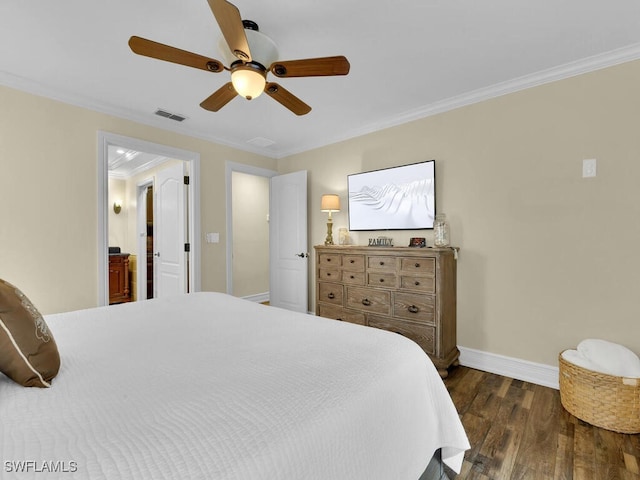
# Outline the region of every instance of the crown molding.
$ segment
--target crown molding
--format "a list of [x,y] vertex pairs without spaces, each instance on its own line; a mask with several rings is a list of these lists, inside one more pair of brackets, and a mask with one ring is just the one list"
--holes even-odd
[[379,122],[375,122],[331,137],[324,137],[316,142],[303,144],[293,149],[274,152],[273,149],[256,147],[246,143],[240,144],[202,132],[194,131],[178,124],[169,126],[160,119],[150,118],[108,105],[68,92],[55,90],[28,79],[0,71],[0,84],[33,94],[153,127],[212,142],[222,145],[271,158],[282,158],[343,141],[431,116],[508,94],[628,62],[640,59],[640,44],[633,44],[622,48],[596,55],[476,90],[404,112]]
[[352,130],[314,144],[301,145],[299,148],[282,153],[281,158],[379,131],[459,108],[512,93],[576,76],[640,59],[640,44],[634,44],[626,47],[565,64],[479,89],[401,113],[384,121],[372,123],[355,130]]
[[225,146],[271,158],[276,158],[274,152],[247,144],[238,144],[215,136],[190,129],[181,124],[168,125],[163,117],[152,118],[108,105],[100,102],[68,92],[50,88],[32,80],[17,76],[0,70],[0,85],[75,106],[156,128],[215,143]]

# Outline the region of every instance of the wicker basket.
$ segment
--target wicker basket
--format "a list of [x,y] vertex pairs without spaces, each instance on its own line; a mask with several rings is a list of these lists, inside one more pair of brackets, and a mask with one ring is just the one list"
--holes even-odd
[[564,408],[570,413],[580,419],[592,425],[621,433],[633,434],[640,433],[640,379],[634,378],[624,378],[597,372],[580,367],[567,361],[559,354],[559,379],[561,402]]

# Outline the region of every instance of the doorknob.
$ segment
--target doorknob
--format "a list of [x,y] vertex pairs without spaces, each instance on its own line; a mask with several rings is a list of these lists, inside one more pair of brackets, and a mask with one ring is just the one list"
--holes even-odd
[[308,253],[299,253],[295,255],[301,258],[306,258],[304,257],[308,258]]
[[160,257],[160,252],[157,252],[153,254],[155,257]]

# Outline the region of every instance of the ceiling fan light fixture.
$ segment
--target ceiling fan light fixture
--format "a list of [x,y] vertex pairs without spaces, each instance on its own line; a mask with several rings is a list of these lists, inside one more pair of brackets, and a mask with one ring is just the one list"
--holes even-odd
[[[223,62],[195,53],[136,36],[131,36],[128,43],[131,50],[136,54],[214,73],[229,71],[232,78],[199,104],[203,109],[214,112],[218,111],[237,96],[242,96],[249,100],[259,97],[263,92],[296,115],[305,115],[311,111],[311,107],[283,87],[266,79],[268,71],[279,77],[307,77],[345,75],[349,73],[350,65],[345,56],[322,57],[280,61],[276,43],[260,32],[257,24],[249,20],[242,20],[238,8],[228,0],[208,0],[209,5],[221,31],[220,48],[227,61]],[[180,121],[186,118],[158,110],[158,115]]]
[[241,96],[249,100],[256,98],[263,92],[266,84],[266,69],[257,63],[251,62],[249,63],[232,65],[231,72],[231,81],[236,92]]

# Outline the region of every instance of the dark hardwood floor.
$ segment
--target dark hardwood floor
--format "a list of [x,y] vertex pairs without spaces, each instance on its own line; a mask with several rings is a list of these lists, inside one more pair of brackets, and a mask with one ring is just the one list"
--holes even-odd
[[445,382],[461,417],[472,447],[466,454],[461,472],[458,476],[448,470],[449,478],[461,480],[481,479],[486,480],[514,479],[523,480],[571,479],[580,480],[640,480],[640,435],[625,435],[594,427],[574,417],[564,410],[557,390],[464,367],[452,368]]

